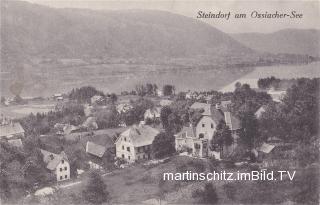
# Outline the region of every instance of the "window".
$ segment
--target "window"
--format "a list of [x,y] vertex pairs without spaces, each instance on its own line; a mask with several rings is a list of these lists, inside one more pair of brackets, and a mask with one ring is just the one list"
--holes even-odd
[[130,152],[130,147],[127,147],[127,151]]
[[64,162],[64,160],[62,160],[62,165]]
[[67,179],[67,175],[65,175],[65,179]]
[[140,156],[138,156],[138,160],[140,160]]
[[137,152],[140,152],[140,147],[138,147],[137,150]]
[[125,158],[124,154],[122,154],[122,158]]
[[124,150],[124,146],[122,146],[122,150]]
[[60,168],[60,173],[62,170],[62,168]]
[[126,141],[126,137],[125,136],[124,141]]
[[205,127],[205,124],[202,124],[202,127]]
[[67,167],[64,167],[64,170],[67,170]]
[[60,180],[62,180],[62,176],[60,176]]
[[213,123],[211,123],[211,128],[213,128]]
[[200,133],[199,136],[199,138],[204,138],[204,134],[202,133]]
[[143,153],[143,159],[145,159],[145,155]]
[[129,161],[130,160],[130,156],[128,156]]

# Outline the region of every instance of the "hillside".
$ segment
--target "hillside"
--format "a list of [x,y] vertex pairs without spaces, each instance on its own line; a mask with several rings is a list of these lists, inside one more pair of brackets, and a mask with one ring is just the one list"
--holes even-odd
[[281,30],[277,32],[265,34],[259,33],[251,33],[231,34],[232,37],[237,40],[241,43],[253,49],[266,52],[275,53],[305,54],[317,57],[319,56],[320,48],[320,31],[315,29],[308,29],[304,30],[300,29],[284,29],[286,30]]
[[25,55],[33,57],[50,58],[95,58],[99,57],[148,58],[163,58],[172,57],[179,58],[184,57],[207,56],[222,56],[232,53],[238,53],[238,54],[251,52],[251,50],[242,45],[224,33],[207,24],[192,19],[187,17],[163,11],[149,10],[98,11],[79,9],[57,9],[24,2],[15,1],[2,4],[3,8],[2,12],[3,16],[1,34],[3,45],[3,52],[9,56],[18,55]]

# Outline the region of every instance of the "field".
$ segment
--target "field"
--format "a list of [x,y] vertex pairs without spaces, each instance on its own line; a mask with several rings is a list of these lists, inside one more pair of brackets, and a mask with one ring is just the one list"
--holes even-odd
[[20,105],[14,105],[6,106],[0,105],[0,113],[7,117],[14,119],[15,118],[19,118],[24,117],[31,113],[35,114],[38,113],[46,113],[54,109],[56,103],[55,101],[47,100],[43,100],[39,101],[35,101],[26,103],[28,104]]
[[[175,173],[189,170],[193,172],[211,172],[214,170],[219,171],[223,170],[235,173],[236,171],[245,172],[249,171],[250,167],[225,167],[220,164],[213,168],[207,160],[194,159],[180,156],[175,156],[166,162],[148,167],[141,164],[137,164],[132,167],[116,170],[110,174],[103,174],[103,179],[107,186],[111,204],[141,204],[142,201],[150,200],[160,200],[175,204],[198,204],[197,198],[192,197],[194,191],[203,188],[206,181],[167,181],[160,183],[164,172],[171,172]],[[310,167],[303,169],[297,169],[297,174],[295,180],[291,182],[287,178],[283,181],[228,181],[212,181],[218,195],[219,200],[219,204],[285,204],[290,202],[290,204],[300,204],[292,202],[298,198],[301,194],[305,194],[305,190],[312,186],[309,181],[312,177],[316,177],[318,173],[318,167]],[[74,196],[80,196],[81,192],[85,186],[87,176],[82,176],[81,182],[69,187],[62,189],[56,193],[59,200],[57,203],[78,203],[80,199]],[[316,196],[317,191],[312,189],[309,194],[311,198]],[[199,168],[199,164],[203,164],[203,168]],[[310,176],[311,170],[315,171]],[[309,177],[304,176],[309,174]]]

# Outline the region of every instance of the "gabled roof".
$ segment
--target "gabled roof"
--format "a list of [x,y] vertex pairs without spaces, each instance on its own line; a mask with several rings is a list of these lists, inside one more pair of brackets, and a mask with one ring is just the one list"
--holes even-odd
[[120,138],[125,137],[126,137],[131,140],[131,143],[136,147],[138,147],[147,145],[151,145],[155,137],[156,136],[160,133],[159,131],[147,125],[138,125],[140,126],[134,125],[122,133],[121,134],[119,138],[117,139],[116,143],[118,142]]
[[10,123],[2,125],[0,125],[0,137],[4,137],[18,134],[23,134],[25,132],[21,125],[19,124],[21,123],[16,122],[14,123]]
[[104,154],[106,150],[107,149],[103,146],[96,144],[92,142],[88,141],[86,145],[86,152],[93,155],[101,158]]
[[69,161],[66,155],[63,151],[59,154],[57,154],[41,149],[41,153],[43,154],[43,160],[47,165],[47,169],[51,170],[55,170],[59,163],[63,160]]
[[[175,137],[179,138],[183,138],[190,137],[195,138],[195,131],[194,127],[190,127],[184,126],[181,130],[181,131],[176,134],[175,133]],[[182,134],[186,133],[185,134],[185,135]]]

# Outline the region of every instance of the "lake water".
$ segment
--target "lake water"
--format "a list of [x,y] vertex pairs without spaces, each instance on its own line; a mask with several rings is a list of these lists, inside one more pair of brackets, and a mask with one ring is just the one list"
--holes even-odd
[[260,78],[264,78],[273,76],[277,78],[283,79],[302,78],[300,77],[313,78],[319,78],[320,76],[320,62],[315,62],[310,64],[302,65],[283,65],[273,66],[257,67],[251,72],[245,75],[220,89],[219,90],[223,92],[230,92],[234,91],[235,85],[238,81],[242,84],[246,83],[250,85],[250,87],[254,88],[258,88],[257,83],[259,79]]
[[[67,93],[73,88],[90,85],[95,87],[107,93],[113,92],[118,93],[122,91],[129,91],[133,90],[137,84],[154,83],[161,87],[165,84],[170,84],[175,85],[177,91],[198,90],[210,90],[233,91],[235,82],[247,83],[256,88],[257,79],[272,76],[279,78],[320,77],[320,61],[305,65],[291,65],[271,66],[251,68],[227,69],[223,70],[219,69],[175,69],[174,66],[150,65],[136,65],[116,64],[96,65],[56,68],[57,67],[47,68],[42,68],[35,72],[34,70],[30,71],[26,70],[23,73],[23,85],[22,96],[50,96],[56,93]],[[10,95],[10,83],[14,82],[15,78],[5,77],[9,74],[1,74],[1,90],[4,95]]]

